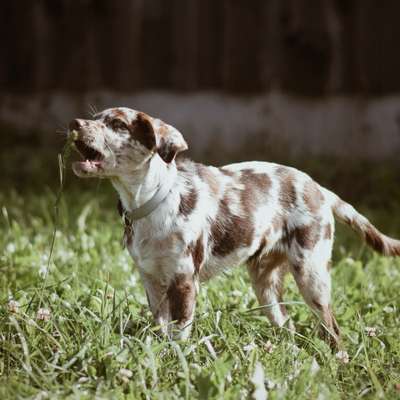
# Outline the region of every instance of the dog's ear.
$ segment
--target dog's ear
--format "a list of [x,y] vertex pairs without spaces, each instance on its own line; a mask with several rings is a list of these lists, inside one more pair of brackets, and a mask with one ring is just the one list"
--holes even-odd
[[157,151],[161,158],[167,163],[171,163],[175,158],[178,153],[187,150],[188,146],[181,133],[176,129],[168,124],[162,123],[156,131],[157,133]]
[[146,114],[142,113],[138,113],[136,118],[129,127],[130,132],[132,137],[139,142],[148,149],[151,150],[155,149],[156,145],[156,135],[152,124],[149,118]]

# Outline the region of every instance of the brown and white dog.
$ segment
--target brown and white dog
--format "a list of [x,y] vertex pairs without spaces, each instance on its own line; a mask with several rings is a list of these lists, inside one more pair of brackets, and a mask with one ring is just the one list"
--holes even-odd
[[282,283],[285,273],[291,272],[307,304],[318,313],[333,344],[339,341],[339,329],[333,314],[330,301],[331,292],[330,263],[334,231],[334,216],[357,231],[369,245],[384,255],[400,255],[400,242],[382,234],[363,216],[332,192],[320,186],[307,175],[293,168],[265,162],[243,162],[219,168],[174,158],[188,147],[180,132],[173,127],[144,113],[125,108],[112,108],[97,114],[93,120],[76,119],[70,123],[70,130],[78,133],[75,145],[86,161],[73,163],[73,171],[80,177],[109,178],[119,194],[121,209],[126,222],[125,243],[139,270],[156,323],[162,326],[163,332],[183,339],[188,337],[193,319],[198,281],[207,280],[219,271],[238,265],[247,265],[252,284],[260,304],[272,323],[280,327],[286,325],[292,329],[287,312],[282,302]]

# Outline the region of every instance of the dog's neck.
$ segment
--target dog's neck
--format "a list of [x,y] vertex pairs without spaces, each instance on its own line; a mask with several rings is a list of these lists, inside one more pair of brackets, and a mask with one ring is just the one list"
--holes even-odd
[[144,164],[142,168],[133,171],[128,174],[111,180],[112,184],[118,192],[124,209],[129,213],[141,207],[153,198],[161,188],[172,187],[177,174],[176,166],[174,161],[167,165],[156,153],[149,161]]

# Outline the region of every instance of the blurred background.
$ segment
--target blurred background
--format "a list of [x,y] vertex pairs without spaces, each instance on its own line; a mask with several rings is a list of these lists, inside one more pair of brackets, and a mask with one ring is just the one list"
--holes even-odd
[[89,117],[92,107],[98,110],[112,106],[127,106],[161,118],[180,129],[189,143],[189,156],[200,162],[219,164],[250,159],[266,160],[288,164],[301,168],[349,200],[383,208],[399,204],[400,97],[400,54],[398,47],[400,36],[400,2],[395,0],[169,0],[15,0],[0,4],[0,38],[2,53],[0,68],[0,133],[1,171],[3,187],[38,190],[44,185],[51,186],[58,175],[57,154],[62,147],[69,119]]

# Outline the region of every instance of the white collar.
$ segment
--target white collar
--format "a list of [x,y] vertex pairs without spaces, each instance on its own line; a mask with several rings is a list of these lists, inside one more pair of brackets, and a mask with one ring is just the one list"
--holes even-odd
[[130,211],[125,211],[124,216],[128,218],[132,224],[133,221],[141,219],[147,216],[156,209],[167,196],[169,193],[173,185],[173,181],[169,178],[167,181],[159,184],[155,193],[149,200],[139,207]]

